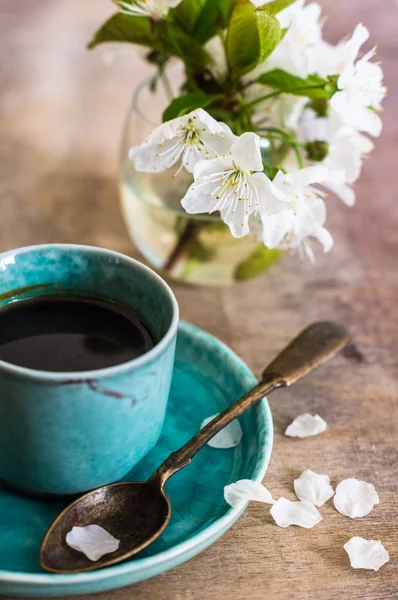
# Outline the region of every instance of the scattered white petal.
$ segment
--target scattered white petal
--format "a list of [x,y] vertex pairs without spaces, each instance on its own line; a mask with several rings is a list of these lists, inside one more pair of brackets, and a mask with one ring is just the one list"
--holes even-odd
[[374,505],[379,503],[379,498],[374,486],[371,484],[354,478],[350,478],[342,481],[338,484],[334,498],[334,503],[336,510],[345,516],[352,518],[364,517],[373,509]]
[[322,517],[317,509],[313,505],[308,502],[302,501],[291,501],[281,496],[271,508],[270,513],[278,526],[285,528],[291,525],[296,525],[308,529],[313,527],[322,520]]
[[380,541],[373,540],[369,540],[359,537],[353,537],[343,546],[349,557],[352,568],[370,569],[371,570],[377,571],[385,564],[389,561],[389,554]]
[[294,488],[296,495],[300,500],[307,501],[316,506],[321,506],[334,495],[334,491],[330,483],[330,476],[323,474],[318,474],[310,470],[305,470],[298,479],[294,480]]
[[316,435],[323,432],[327,429],[327,423],[318,415],[312,415],[308,413],[297,416],[292,423],[288,426],[285,432],[285,435],[291,437],[298,437],[302,438],[310,436]]
[[[221,449],[226,449],[236,447],[240,442],[242,438],[243,434],[239,421],[235,419],[228,425],[212,438],[207,444],[211,447]],[[205,419],[202,423],[200,429],[201,429],[214,419],[218,414],[212,416]]]
[[66,543],[74,549],[85,554],[91,561],[97,561],[104,555],[115,551],[119,548],[120,541],[115,538],[104,529],[97,525],[94,524],[83,527],[73,527],[71,531],[66,534]]
[[244,502],[255,501],[271,504],[275,502],[269,490],[259,482],[246,479],[243,479],[224,487],[224,498],[229,505],[234,508]]

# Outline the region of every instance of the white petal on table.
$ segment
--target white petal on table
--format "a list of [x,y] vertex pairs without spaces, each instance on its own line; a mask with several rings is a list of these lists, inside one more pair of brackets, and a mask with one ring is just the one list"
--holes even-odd
[[115,551],[119,548],[120,541],[115,538],[104,529],[96,524],[92,524],[84,527],[73,527],[71,531],[66,534],[66,543],[74,549],[85,554],[91,561],[97,561],[104,555]]
[[373,540],[369,540],[359,537],[353,537],[343,546],[349,557],[352,568],[359,569],[366,569],[378,571],[383,565],[389,561],[389,554],[380,541]]
[[295,418],[293,422],[288,426],[285,432],[285,435],[291,437],[297,437],[302,438],[316,435],[323,432],[327,429],[327,423],[318,415],[312,415],[309,413],[305,413]]
[[[228,425],[217,434],[209,441],[207,445],[214,448],[222,449],[226,449],[236,447],[240,442],[243,436],[242,429],[239,422],[236,418]],[[216,417],[217,417],[219,413],[205,419],[201,424],[200,429],[204,427]]]
[[372,484],[353,478],[349,478],[340,482],[336,488],[334,499],[334,503],[336,510],[345,516],[353,518],[363,517],[370,513],[374,506],[379,503],[379,498],[374,486]]
[[285,528],[291,525],[295,525],[309,529],[313,527],[321,521],[322,517],[317,509],[313,505],[308,502],[302,501],[291,501],[283,497],[281,497],[271,508],[270,513],[278,526]]
[[224,498],[229,505],[234,508],[238,506],[244,502],[255,501],[271,504],[275,502],[269,490],[259,482],[246,479],[243,479],[224,487]]
[[316,506],[321,506],[334,495],[334,491],[330,483],[330,476],[323,474],[318,474],[310,470],[305,470],[298,479],[294,480],[294,488],[296,495],[300,500],[307,501]]

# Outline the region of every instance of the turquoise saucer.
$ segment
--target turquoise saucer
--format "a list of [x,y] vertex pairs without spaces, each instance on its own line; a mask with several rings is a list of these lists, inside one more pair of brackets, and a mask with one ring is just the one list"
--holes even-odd
[[[191,465],[173,477],[166,488],[173,508],[171,523],[159,539],[137,557],[125,563],[93,572],[70,575],[47,574],[38,566],[38,547],[47,527],[66,503],[61,501],[45,500],[24,496],[0,486],[0,594],[20,596],[51,597],[99,592],[125,586],[159,574],[189,559],[213,543],[236,521],[245,508],[245,503],[233,509],[223,499],[223,489],[225,485],[243,478],[261,481],[266,471],[272,449],[273,429],[269,406],[265,398],[260,404],[239,419],[244,433],[241,443],[234,449],[203,448],[194,459]],[[187,323],[181,323],[179,327],[175,367],[165,424],[158,444],[127,479],[138,480],[146,479],[172,451],[178,448],[197,432],[204,419],[221,411],[239,397],[256,382],[248,367],[227,347],[214,337]]]

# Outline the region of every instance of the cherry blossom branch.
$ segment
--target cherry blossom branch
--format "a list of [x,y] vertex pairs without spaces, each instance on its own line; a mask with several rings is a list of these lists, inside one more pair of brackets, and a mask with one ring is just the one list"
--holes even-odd
[[183,256],[187,249],[189,245],[197,236],[200,230],[192,220],[188,220],[187,224],[183,232],[177,240],[177,242],[167,259],[163,266],[163,270],[168,273],[170,273],[176,264],[179,259]]

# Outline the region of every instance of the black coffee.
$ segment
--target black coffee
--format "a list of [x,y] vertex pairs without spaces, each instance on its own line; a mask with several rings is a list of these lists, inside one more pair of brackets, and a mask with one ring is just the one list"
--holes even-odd
[[112,303],[83,297],[63,296],[42,297],[14,302],[0,309],[0,360],[33,369],[57,372],[83,371],[94,370],[121,364],[142,355],[154,346],[154,340],[149,330],[138,315],[126,308]]

